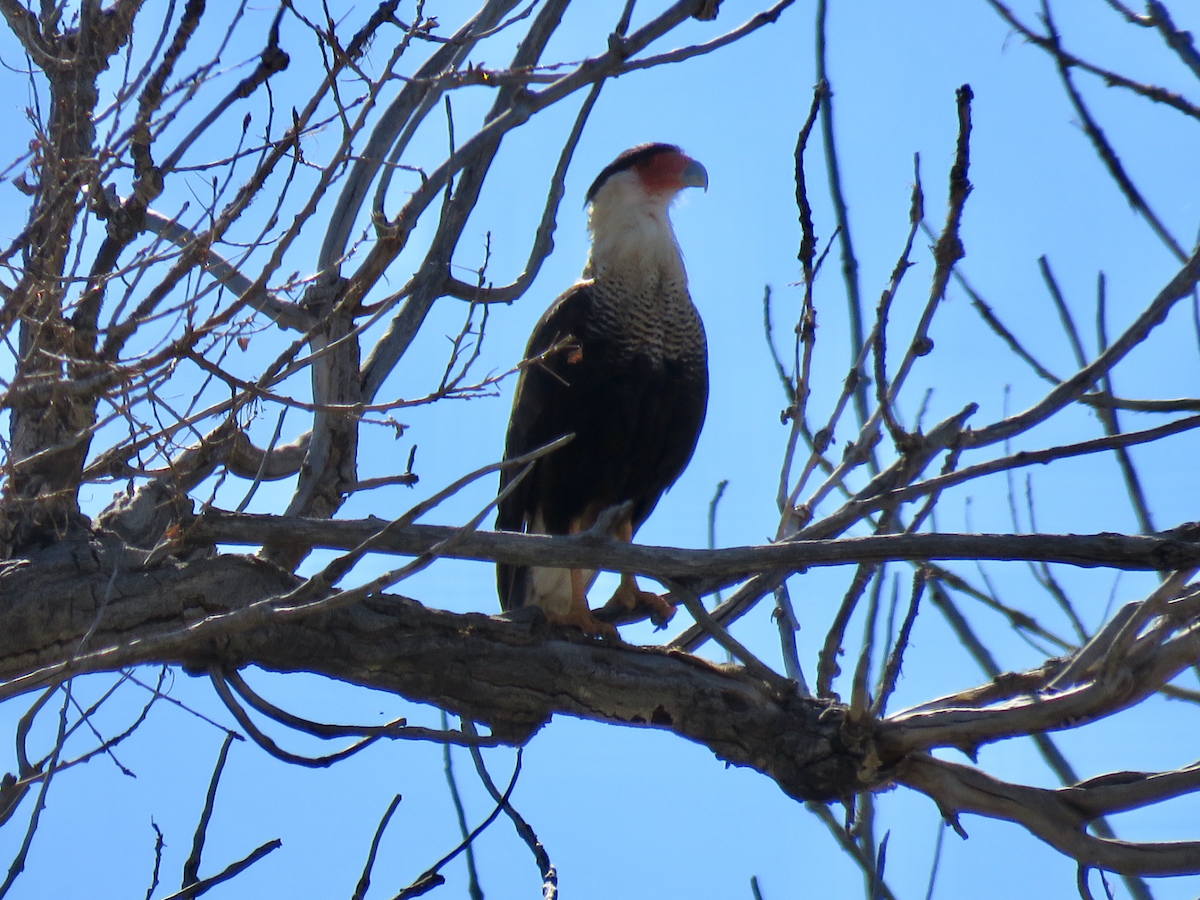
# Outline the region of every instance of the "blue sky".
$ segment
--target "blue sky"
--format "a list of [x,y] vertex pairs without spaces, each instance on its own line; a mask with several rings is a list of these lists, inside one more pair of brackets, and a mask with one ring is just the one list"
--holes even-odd
[[[954,88],[969,82],[974,92],[970,197],[962,228],[965,275],[1040,360],[1059,375],[1074,372],[1069,346],[1037,270],[1037,257],[1047,255],[1093,353],[1096,274],[1107,276],[1110,335],[1118,333],[1174,274],[1178,265],[1116,190],[1093,153],[1045,54],[1021,42],[984,2],[834,0],[827,23],[837,136],[865,307],[872,311],[905,239],[915,152],[919,154],[929,222],[940,227],[956,130]],[[551,255],[532,289],[517,304],[492,310],[477,373],[506,370],[519,360],[528,332],[547,304],[579,275],[588,250],[582,196],[595,174],[624,148],[650,140],[676,142],[708,168],[711,189],[682,196],[673,218],[709,338],[713,386],[706,426],[693,462],[637,537],[647,544],[704,547],[708,504],[718,481],[729,479],[716,527],[719,545],[763,543],[778,526],[774,498],[786,431],[778,422],[784,399],[763,341],[762,293],[773,288],[777,337],[787,338],[800,301],[792,151],[814,84],[813,3],[797,2],[776,23],[708,57],[623,77],[605,87],[572,164]],[[707,750],[658,731],[556,719],[530,742],[513,802],[535,828],[558,868],[563,897],[749,897],[752,874],[767,898],[859,896],[862,879],[816,818],[756,773],[726,768]],[[392,896],[459,840],[436,746],[378,746],[325,772],[287,768],[248,745],[232,749],[202,874],[209,874],[271,837],[285,846],[224,889],[224,896],[350,896],[378,818],[394,793],[405,795],[382,846],[371,896]],[[54,896],[87,885],[102,897],[144,892],[153,858],[151,818],[167,833],[164,882],[175,885],[222,734],[181,708],[162,708],[118,754],[136,781],[102,759],[58,778],[16,897]],[[500,455],[513,385],[510,379],[494,398],[400,411],[404,436],[366,429],[359,476],[395,474],[416,442],[417,489],[394,487],[353,497],[342,516],[390,515]],[[1035,402],[1046,390],[980,321],[954,285],[932,329],[935,351],[920,361],[899,406],[911,418],[930,387],[930,423],[974,401],[978,426]],[[468,279],[491,235],[490,279],[502,284],[520,273],[578,97],[507,137],[454,262]],[[1147,199],[1182,244],[1193,246],[1200,221],[1197,123],[1079,75],[1079,84]],[[1016,826],[965,816],[968,842],[947,833],[935,897],[1069,896],[1076,867]],[[1152,701],[1124,717],[1059,736],[1083,778],[1110,770],[1171,768],[1194,760],[1197,711],[1187,704]],[[1138,528],[1110,458],[1089,458],[1031,472],[1040,531],[1132,531]],[[1197,98],[1195,80],[1150,32],[1127,25],[1103,3],[1063,2],[1054,10],[1067,45],[1080,55]],[[247,675],[273,702],[317,719],[375,723],[401,715],[433,725],[436,714],[391,697],[300,676]],[[878,835],[890,830],[887,879],[901,897],[923,897],[940,818],[931,800],[902,789],[879,795]],[[1115,373],[1118,394],[1135,397],[1197,396],[1197,340],[1183,307]],[[985,680],[931,608],[920,617],[892,711]],[[851,354],[837,248],[817,280],[818,339],[811,411],[822,422],[836,398]],[[1184,436],[1158,447],[1135,450],[1160,529],[1196,518],[1195,439]],[[466,305],[441,300],[380,398],[420,396],[434,386]],[[429,605],[462,612],[496,609],[491,566],[443,561],[397,588]],[[481,884],[491,898],[537,896],[538,874],[526,849],[502,820],[477,843]],[[807,677],[850,574],[830,568],[792,579]],[[1012,531],[1003,477],[946,493],[936,523],[943,531]],[[1154,584],[1150,577],[1056,568],[1092,628],[1111,605],[1140,597]],[[572,62],[601,51],[620,4],[574,4],[544,58]],[[1003,596],[1064,635],[1068,625],[1020,564],[991,564],[985,570]],[[1196,803],[1179,802],[1115,820],[1123,838],[1195,838]],[[896,305],[891,348],[898,355],[923,304],[933,265],[920,237]],[[1055,781],[1026,740],[986,747],[978,762],[998,777],[1049,786]],[[1005,668],[1019,670],[1043,659],[992,613],[966,608]],[[1094,415],[1073,410],[1018,440],[1028,450],[1102,434]],[[835,228],[816,133],[808,157],[815,226],[823,247]],[[733,633],[772,665],[780,664],[775,629],[764,606],[740,621]],[[292,50],[293,64],[275,95],[281,111],[302,100],[321,73],[313,58]],[[440,506],[425,521],[460,524],[490,501],[491,477]],[[652,52],[726,31],[755,7],[727,1],[717,23],[688,23]],[[229,719],[205,680],[175,673],[175,696],[223,723]],[[27,80],[6,70],[14,127],[2,139],[9,158],[23,150]],[[273,10],[253,9],[225,58],[231,62],[256,52]],[[445,125],[438,120],[419,131],[407,163],[430,166],[445,151]],[[492,811],[464,752],[455,753],[469,822]],[[491,99],[482,89],[454,95],[456,129],[467,135]],[[407,278],[433,223],[425,220],[389,274],[392,291]],[[514,38],[502,33],[479,50],[474,60],[498,68],[511,56]],[[253,375],[282,339],[265,333],[235,366]],[[1194,897],[1200,883],[1184,879],[1154,884],[1156,898]],[[281,271],[306,271],[321,236],[296,246]],[[279,510],[290,488],[264,485],[250,509]],[[466,879],[460,859],[433,896],[464,896]],[[305,153],[320,160],[339,138],[333,128],[310,138]],[[0,859],[13,854],[23,827],[16,819],[0,832]],[[162,198],[167,212],[204,186],[199,176]],[[10,193],[5,233],[18,233],[25,199]],[[489,752],[497,782],[506,782],[514,752]],[[1200,29],[1196,8],[1176,2],[1177,25]],[[312,743],[287,733],[276,737],[292,749],[317,752]],[[664,639],[641,625],[625,633],[633,643]],[[283,32],[288,49],[308,39],[292,23]],[[21,61],[6,33],[0,51],[10,66]],[[263,441],[274,427],[273,413],[253,424]],[[402,204],[405,181],[397,177],[388,209]],[[1020,3],[1017,14],[1036,24],[1036,4]],[[0,712],[12,723],[25,708],[18,700]],[[110,489],[98,486],[87,502],[101,508]],[[660,7],[639,3],[635,27]],[[364,576],[390,566],[380,559],[359,567]],[[217,496],[230,507],[240,499],[231,488]],[[1130,428],[1158,421],[1126,416]],[[448,32],[456,17],[436,11]],[[79,688],[99,694],[100,678]]]

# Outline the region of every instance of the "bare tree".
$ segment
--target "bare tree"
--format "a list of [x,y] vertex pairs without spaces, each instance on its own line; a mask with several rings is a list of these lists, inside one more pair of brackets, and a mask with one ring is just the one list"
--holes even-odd
[[[364,434],[405,432],[397,411],[492,394],[512,372],[478,372],[489,307],[522,299],[550,252],[568,170],[600,92],[610,80],[713,53],[777,21],[792,0],[763,6],[739,25],[713,0],[684,0],[638,21],[629,1],[581,62],[547,57],[570,0],[490,0],[460,24],[422,0],[406,13],[397,0],[337,20],[329,7],[283,2],[263,29],[246,7],[83,1],[77,9],[0,0],[0,8],[28,63],[30,150],[5,172],[29,203],[3,251],[3,406],[8,418],[0,509],[0,696],[25,710],[16,732],[17,769],[0,783],[0,822],[26,832],[0,897],[23,871],[54,774],[149,735],[140,725],[169,694],[169,666],[207,675],[243,735],[284,763],[327,767],[381,740],[468,747],[495,811],[475,826],[459,810],[464,842],[397,895],[413,898],[443,883],[442,869],[497,817],[508,817],[531,850],[547,897],[558,893],[554,862],[510,801],[515,782],[493,781],[479,748],[522,745],[555,714],[667,730],[770,779],[821,818],[864,873],[869,896],[891,896],[872,795],[897,786],[930,796],[956,832],[964,812],[1015,822],[1077,863],[1083,896],[1092,870],[1121,873],[1134,896],[1150,896],[1142,877],[1200,874],[1200,838],[1169,843],[1119,841],[1105,817],[1195,793],[1200,764],[1163,772],[1125,771],[1081,781],[1050,733],[1121,715],[1158,696],[1200,703],[1190,678],[1200,656],[1200,534],[1194,524],[1161,531],[1131,448],[1153,444],[1189,460],[1200,399],[1121,397],[1112,381],[1200,283],[1200,253],[1172,234],[1142,195],[1075,82],[1088,77],[1197,121],[1200,109],[1174,87],[1141,82],[1071,52],[1046,2],[1036,23],[988,0],[1007,26],[1048,55],[1098,156],[1131,205],[1179,261],[1152,296],[1111,335],[1103,275],[1098,282],[1095,348],[1090,351],[1046,259],[1040,270],[1076,357],[1069,372],[1044,365],[966,279],[960,226],[970,209],[972,89],[956,93],[957,137],[944,222],[927,219],[922,170],[914,170],[908,230],[872,319],[864,310],[834,131],[834,94],[826,69],[825,0],[816,3],[818,81],[794,151],[802,301],[793,345],[779,350],[769,289],[764,302],[768,346],[784,392],[787,433],[769,545],[700,550],[618,544],[602,534],[556,538],[487,532],[492,506],[452,528],[417,521],[501,464],[464,474],[398,516],[336,519],[349,497],[417,481],[414,447],[377,475],[363,461]],[[694,622],[661,647],[607,643],[547,627],[542,618],[453,613],[388,592],[423,568],[454,559],[599,569],[656,578]],[[1009,479],[1010,534],[943,533],[934,522],[946,491],[1097,454],[1115,454],[1119,481],[1096,489],[1127,494],[1140,526],[1134,534],[1046,534],[1020,525],[1019,492]],[[931,327],[952,283],[966,293],[984,324],[1046,387],[1029,408],[984,422],[972,403],[927,426],[916,362],[932,351]],[[503,141],[546,109],[572,108],[520,275],[499,285],[467,227]],[[320,675],[439,707],[443,725],[320,723],[273,705],[238,674],[248,667]],[[898,711],[888,709],[920,615],[941,615],[982,671],[976,684]],[[1159,573],[1159,586],[1091,626],[1051,564]],[[1009,781],[936,753],[1029,736],[1064,785],[1055,790]],[[852,351],[840,396],[813,398],[817,289],[846,299]],[[792,596],[809,568],[848,567],[817,658],[801,659]],[[429,388],[396,373],[437,303],[457,305],[463,323]],[[198,874],[226,740],[178,892],[161,889],[157,862],[148,896],[194,897],[234,877],[279,846],[270,841],[213,876]],[[1166,53],[1200,79],[1200,54],[1158,1],[1141,14],[1108,0],[1133,28],[1156,32]],[[976,615],[998,611],[1040,654],[1036,666],[1004,674]],[[964,562],[1027,561],[1043,593],[1015,604]],[[894,326],[891,313],[927,234],[934,263],[912,328]],[[778,663],[758,657],[729,632],[751,610],[769,610],[779,630]],[[1104,434],[1057,441],[1045,426],[1082,407],[1095,413]],[[331,755],[306,757],[280,747],[263,726],[339,742]],[[147,699],[118,731],[97,729],[97,713],[120,692]],[[354,897],[366,896],[380,839],[400,800],[383,815]],[[287,485],[270,513],[245,512],[266,482]],[[696,25],[704,39],[659,53],[655,43]],[[834,212],[823,244],[813,210],[818,191]],[[76,695],[84,676],[111,686],[87,706]],[[253,34],[261,49],[241,67],[225,63]],[[1121,420],[1130,411],[1160,416],[1158,424],[1128,431]],[[707,640],[719,645],[731,666],[694,655]],[[360,562],[391,556],[403,560],[370,577]],[[516,40],[517,50],[503,67],[481,61]],[[29,747],[36,728],[49,728],[48,750]]]

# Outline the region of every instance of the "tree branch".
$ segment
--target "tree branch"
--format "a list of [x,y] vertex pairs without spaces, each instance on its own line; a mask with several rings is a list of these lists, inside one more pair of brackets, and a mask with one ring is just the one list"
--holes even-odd
[[[563,568],[600,568],[666,578],[727,578],[776,569],[799,571],[809,567],[907,560],[1032,560],[1088,567],[1101,566],[1129,570],[1156,571],[1200,564],[1200,526],[1191,525],[1157,536],[1104,533],[1087,535],[918,533],[782,542],[777,544],[705,550],[638,545],[588,535],[562,536],[478,531],[462,538],[455,547],[443,553],[444,557]],[[182,541],[185,547],[225,544],[257,546],[277,535],[290,533],[318,548],[350,550],[381,532],[382,520],[322,520],[230,513],[210,509],[185,525]],[[417,557],[458,532],[451,526],[409,525],[390,529],[373,543],[372,551]]]
[[9,562],[0,572],[0,678],[0,697],[29,689],[67,672],[104,671],[155,660],[182,664],[188,671],[201,672],[216,658],[229,667],[253,665],[279,672],[306,671],[428,702],[488,726],[494,739],[522,743],[556,713],[623,725],[662,728],[702,744],[732,764],[750,766],[774,779],[788,795],[801,799],[833,800],[868,786],[858,774],[867,737],[846,726],[839,706],[778,691],[743,671],[674,652],[600,643],[571,631],[549,631],[543,622],[521,625],[477,614],[460,615],[430,609],[400,597],[379,595],[347,608],[303,618],[262,617],[250,627],[217,631],[196,626],[284,591],[291,576],[261,561],[235,556],[177,564],[167,562],[150,572],[120,566],[104,618],[90,640],[99,650],[71,659],[71,649],[96,618],[97,602],[113,572],[112,551],[99,544],[57,544],[28,562]]
[[1135,843],[1092,836],[1085,831],[1089,817],[1074,806],[1080,795],[1086,792],[1086,783],[1068,788],[1049,790],[1007,783],[968,766],[920,755],[907,758],[897,772],[897,782],[926,794],[936,801],[943,816],[961,832],[956,816],[962,811],[1018,823],[1061,852],[1082,864],[1120,873],[1162,876],[1200,873],[1200,842]]

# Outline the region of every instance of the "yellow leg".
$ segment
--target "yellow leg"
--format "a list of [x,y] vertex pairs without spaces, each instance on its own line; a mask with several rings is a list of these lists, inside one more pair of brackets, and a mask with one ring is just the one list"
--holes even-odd
[[[614,625],[598,620],[589,607],[586,595],[586,587],[583,570],[571,569],[570,574],[572,598],[569,610],[564,614],[551,614],[547,616],[552,623],[577,627],[588,635],[621,641]],[[576,533],[580,528],[572,526],[571,533]]]
[[[665,596],[642,590],[638,587],[635,577],[630,574],[622,574],[620,584],[605,608],[620,607],[629,611],[634,611],[640,607],[646,609],[652,621],[660,628],[666,625],[674,615],[676,611],[675,607]],[[617,525],[615,538],[630,544],[633,536],[632,522],[627,519]]]

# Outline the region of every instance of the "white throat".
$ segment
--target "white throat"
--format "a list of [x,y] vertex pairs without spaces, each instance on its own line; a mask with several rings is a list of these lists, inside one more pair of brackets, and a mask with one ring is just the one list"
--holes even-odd
[[674,234],[668,211],[672,196],[667,194],[650,195],[645,192],[636,173],[626,170],[610,177],[593,198],[589,216],[589,229],[592,234],[592,249],[584,274],[585,278],[629,280],[686,286],[686,277],[681,252]]

